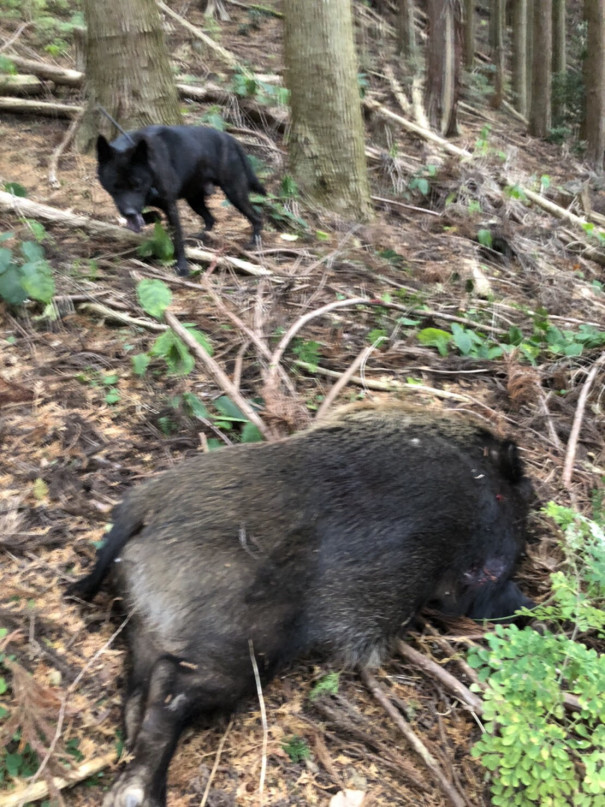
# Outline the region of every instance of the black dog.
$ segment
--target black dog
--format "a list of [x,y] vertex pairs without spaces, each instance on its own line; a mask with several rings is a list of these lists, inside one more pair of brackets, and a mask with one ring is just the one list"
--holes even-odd
[[178,275],[188,275],[188,269],[176,199],[184,198],[195,212],[203,218],[206,231],[212,230],[215,220],[205,203],[205,197],[213,191],[215,185],[221,187],[229,201],[249,220],[253,227],[252,244],[259,243],[262,220],[249,201],[250,190],[266,196],[266,191],[254,173],[242,146],[229,134],[207,127],[167,126],[154,125],[123,134],[110,143],[100,134],[97,140],[98,176],[103,187],[112,197],[120,213],[127,219],[128,227],[138,233],[144,224],[158,219],[155,213],[142,213],[145,207],[152,206],[164,211],[172,229]]

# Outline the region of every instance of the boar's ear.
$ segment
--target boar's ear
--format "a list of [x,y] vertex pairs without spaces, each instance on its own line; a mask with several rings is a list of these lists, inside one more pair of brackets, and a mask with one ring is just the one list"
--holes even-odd
[[517,483],[521,481],[524,475],[522,462],[518,450],[517,446],[512,440],[504,440],[498,447],[494,453],[494,458],[502,475],[509,481],[513,483]]
[[101,164],[108,162],[111,158],[112,154],[112,148],[106,138],[100,133],[97,139],[96,146],[98,162]]

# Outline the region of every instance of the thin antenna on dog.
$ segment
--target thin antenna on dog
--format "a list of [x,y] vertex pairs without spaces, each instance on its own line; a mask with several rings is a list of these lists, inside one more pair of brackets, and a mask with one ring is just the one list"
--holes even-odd
[[135,141],[134,140],[129,133],[124,130],[120,125],[107,111],[103,106],[97,104],[97,109],[117,128],[119,132],[128,138],[134,146]]

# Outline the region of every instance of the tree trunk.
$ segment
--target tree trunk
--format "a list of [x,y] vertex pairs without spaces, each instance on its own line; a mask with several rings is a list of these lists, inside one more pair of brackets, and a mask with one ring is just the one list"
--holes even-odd
[[552,115],[556,125],[561,125],[565,114],[565,94],[566,88],[565,84],[566,62],[566,0],[553,0],[553,29],[552,70],[554,86]]
[[464,63],[467,70],[472,71],[474,64],[475,42],[475,0],[464,0]]
[[587,146],[586,158],[597,171],[602,171],[604,163],[605,137],[605,0],[584,0],[584,16],[587,26],[587,54],[584,66],[584,75],[586,91],[585,126]]
[[462,11],[460,0],[428,0],[427,8],[429,28],[429,36],[427,50],[427,74],[425,104],[428,118],[432,127],[446,136],[457,134],[457,103],[459,95],[460,81]]
[[416,41],[414,23],[414,4],[413,0],[398,0],[398,4],[396,22],[396,29],[397,51],[399,55],[409,62],[413,62],[416,58]]
[[505,38],[506,16],[506,5],[505,0],[495,0],[492,7],[492,13],[494,16],[494,32],[493,57],[495,68],[495,73],[494,94],[491,100],[491,106],[496,109],[500,108],[504,99],[505,65]]
[[291,171],[304,192],[325,207],[344,216],[368,220],[372,215],[364,147],[364,130],[353,37],[353,27],[350,0],[323,0],[319,3],[284,0],[285,33],[285,80],[291,95],[291,126],[289,149]]
[[526,9],[527,39],[526,37],[527,47],[526,61],[527,65],[527,82],[526,86],[527,106],[527,115],[531,107],[532,99],[533,73],[534,33],[534,9],[532,4],[533,0],[527,0]]
[[528,107],[527,100],[527,85],[528,81],[527,70],[527,0],[513,0],[512,48],[512,81],[514,104],[515,108],[524,116],[526,116]]
[[96,108],[101,104],[125,130],[153,123],[174,124],[180,122],[179,100],[164,38],[160,15],[154,0],[105,0],[101,3],[94,0],[82,0],[87,25],[86,72],[87,109],[77,137],[78,148],[87,150],[100,131],[112,139],[117,135],[116,130]]
[[552,75],[551,71],[552,53],[552,0],[533,0],[533,52],[532,75],[532,96],[529,120],[529,131],[533,136],[543,138],[547,135],[551,127],[551,95]]

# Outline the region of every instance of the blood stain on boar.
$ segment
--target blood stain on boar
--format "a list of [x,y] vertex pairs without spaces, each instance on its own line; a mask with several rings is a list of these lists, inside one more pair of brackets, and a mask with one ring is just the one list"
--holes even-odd
[[181,731],[196,715],[230,708],[255,686],[249,646],[253,647],[264,681],[297,656],[313,649],[340,663],[364,666],[379,664],[392,641],[420,608],[429,603],[448,613],[488,619],[510,616],[517,608],[531,604],[511,578],[525,543],[525,525],[531,488],[513,442],[499,439],[481,424],[455,414],[436,414],[393,404],[349,406],[309,430],[275,443],[236,446],[194,458],[134,488],[115,510],[113,525],[90,573],[72,586],[71,593],[92,599],[109,570],[128,611],[129,672],[125,708],[126,743],[133,756],[106,797],[105,807],[160,807],[165,804],[167,769]]

